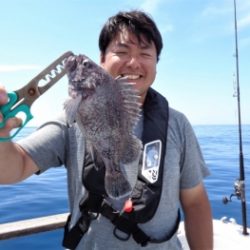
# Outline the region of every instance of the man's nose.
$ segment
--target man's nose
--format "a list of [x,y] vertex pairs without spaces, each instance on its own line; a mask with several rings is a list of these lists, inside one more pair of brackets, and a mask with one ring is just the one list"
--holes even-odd
[[141,60],[138,56],[130,56],[128,60],[127,65],[133,68],[136,68],[140,66]]

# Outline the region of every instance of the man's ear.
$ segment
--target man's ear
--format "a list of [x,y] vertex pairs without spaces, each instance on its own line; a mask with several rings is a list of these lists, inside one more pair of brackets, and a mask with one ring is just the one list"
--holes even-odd
[[100,53],[100,64],[103,64],[105,61],[105,55],[102,53]]

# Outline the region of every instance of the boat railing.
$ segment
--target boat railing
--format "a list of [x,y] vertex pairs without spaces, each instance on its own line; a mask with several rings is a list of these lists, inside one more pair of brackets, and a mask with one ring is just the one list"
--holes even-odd
[[11,222],[0,224],[0,240],[10,239],[16,237],[20,236],[24,236],[37,233],[45,232],[63,228],[66,222],[69,213],[64,213],[62,214],[58,214],[47,216],[30,219],[23,220]]

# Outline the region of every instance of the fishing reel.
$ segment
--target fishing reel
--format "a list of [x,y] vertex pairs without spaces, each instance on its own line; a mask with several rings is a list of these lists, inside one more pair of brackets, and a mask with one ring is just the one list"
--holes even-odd
[[232,199],[234,196],[237,197],[238,200],[244,201],[245,199],[244,195],[245,191],[244,193],[245,186],[244,181],[237,179],[234,183],[234,193],[231,194],[229,198],[225,196],[222,201],[225,205],[229,202],[232,202]]

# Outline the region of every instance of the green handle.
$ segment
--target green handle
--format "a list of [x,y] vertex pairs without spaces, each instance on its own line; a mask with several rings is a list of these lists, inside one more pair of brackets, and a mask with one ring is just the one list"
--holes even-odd
[[33,117],[30,111],[30,107],[26,104],[21,104],[16,107],[12,108],[16,103],[18,98],[15,92],[10,92],[12,93],[8,93],[9,100],[8,103],[0,107],[0,112],[1,112],[3,116],[3,120],[4,121],[0,122],[0,128],[2,128],[5,126],[6,122],[9,118],[15,117],[20,112],[25,114],[25,119],[19,128],[17,128],[13,134],[8,137],[0,137],[0,142],[2,142],[10,140],[16,136],[20,131]]

